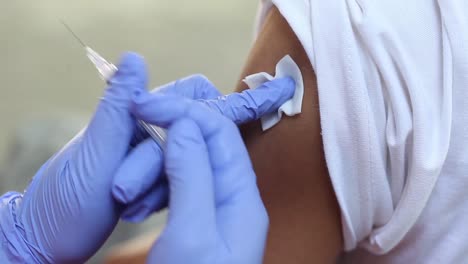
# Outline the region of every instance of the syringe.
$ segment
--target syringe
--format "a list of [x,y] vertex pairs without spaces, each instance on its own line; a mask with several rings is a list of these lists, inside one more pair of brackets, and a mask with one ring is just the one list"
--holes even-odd
[[[88,46],[78,37],[64,21],[61,21],[62,23],[74,37],[78,40],[81,45],[85,48],[86,54],[89,59],[97,69],[100,76],[103,80],[107,82],[114,75],[118,68],[113,64],[109,62]],[[165,143],[167,135],[165,130],[157,126],[152,125],[138,119],[138,123],[150,136],[159,146],[163,150]]]

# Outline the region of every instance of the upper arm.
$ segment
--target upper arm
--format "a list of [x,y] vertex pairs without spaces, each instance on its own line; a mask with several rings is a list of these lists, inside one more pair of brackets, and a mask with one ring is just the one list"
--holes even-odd
[[[263,71],[273,74],[277,62],[288,53],[300,67],[302,73],[305,87],[302,113],[298,116],[285,118],[270,130],[262,133],[259,121],[242,126],[241,130],[257,175],[259,188],[270,218],[270,227],[265,256],[265,263],[334,263],[343,246],[341,230],[340,212],[328,174],[322,144],[316,77],[310,62],[301,44],[287,23],[276,8],[273,8],[265,21],[264,26],[251,51],[241,77]],[[236,89],[239,91],[248,88],[240,80]]]

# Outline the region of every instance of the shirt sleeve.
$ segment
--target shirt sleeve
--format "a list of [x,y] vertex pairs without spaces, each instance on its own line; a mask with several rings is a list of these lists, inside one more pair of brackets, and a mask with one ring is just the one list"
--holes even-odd
[[341,211],[345,251],[361,246],[376,254],[384,254],[396,246],[415,223],[427,203],[445,160],[450,140],[451,104],[450,67],[444,67],[444,62],[451,59],[446,36],[441,25],[437,4],[419,0],[414,2],[387,0],[378,1],[354,0],[341,1],[301,0],[267,0],[262,2],[259,18],[260,25],[268,9],[275,5],[294,31],[306,51],[317,77],[323,145],[329,174]]

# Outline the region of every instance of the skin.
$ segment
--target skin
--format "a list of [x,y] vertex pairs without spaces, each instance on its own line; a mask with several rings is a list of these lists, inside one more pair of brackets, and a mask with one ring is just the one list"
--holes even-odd
[[292,30],[276,8],[273,8],[267,17],[263,28],[250,53],[236,90],[241,91],[248,88],[241,80],[246,76],[262,71],[274,74],[276,63],[288,53],[301,69],[305,87],[302,113],[294,117],[283,117],[282,121],[270,130],[262,132],[259,121],[244,125],[241,130],[257,175],[259,188],[270,218],[270,226],[264,263],[268,264],[293,263],[297,264],[326,263],[335,263],[343,247],[339,207],[329,177],[324,156],[321,132],[316,77],[310,62],[302,46]]

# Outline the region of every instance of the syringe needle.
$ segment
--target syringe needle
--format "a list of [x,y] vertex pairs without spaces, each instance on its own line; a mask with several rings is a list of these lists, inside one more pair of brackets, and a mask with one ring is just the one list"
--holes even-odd
[[61,18],[60,21],[65,27],[75,38],[83,47],[88,47],[85,44],[74,32]]
[[[117,70],[116,66],[106,60],[96,52],[86,45],[73,31],[64,21],[60,19],[60,21],[67,29],[86,50],[86,55],[91,61],[94,65],[98,71],[102,79],[108,82],[113,75],[114,75]],[[159,127],[148,124],[140,120],[139,124],[163,150],[166,139],[166,134],[165,130]]]

